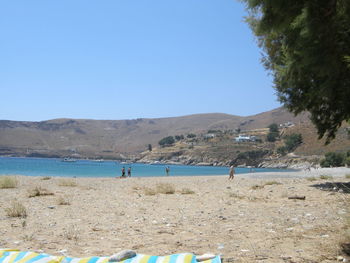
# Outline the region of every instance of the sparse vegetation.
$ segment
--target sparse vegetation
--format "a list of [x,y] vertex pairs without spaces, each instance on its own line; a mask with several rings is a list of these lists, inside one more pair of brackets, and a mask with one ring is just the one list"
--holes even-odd
[[33,233],[31,234],[25,234],[22,238],[24,241],[29,242],[34,240],[34,234]]
[[159,185],[158,183],[156,187],[157,193],[166,194],[173,194],[175,193],[175,189],[174,186],[168,183],[160,183]]
[[264,187],[264,185],[260,185],[256,184],[257,185],[254,185],[250,188],[253,190],[263,189]]
[[16,188],[18,185],[18,181],[15,177],[5,176],[1,176],[0,179],[0,189]]
[[348,174],[344,176],[346,177],[344,178],[350,179],[350,174]]
[[313,182],[311,181],[315,181],[318,179],[315,177],[307,177],[306,180],[310,181]]
[[150,196],[156,195],[156,191],[154,189],[146,187],[145,189],[144,187],[144,194]]
[[79,240],[79,230],[77,226],[75,225],[73,225],[69,227],[65,230],[64,231],[64,237],[69,240],[72,240],[76,242]]
[[45,176],[40,179],[42,180],[50,180],[52,178],[48,176]]
[[269,181],[263,184],[266,185],[279,185],[282,184],[276,181]]
[[76,187],[77,185],[76,181],[75,181],[71,179],[60,179],[58,183],[59,186],[72,187]]
[[333,177],[329,175],[320,175],[320,179],[325,180],[329,180],[333,179]]
[[[175,187],[172,185],[168,183],[160,183],[156,185],[155,189],[147,187],[144,188],[144,194],[149,196],[159,194],[174,194],[175,192]],[[193,194],[194,192],[189,189],[184,188],[181,193],[184,194]]]
[[60,205],[70,205],[71,204],[69,200],[68,199],[61,196],[57,199],[57,204]]
[[181,194],[194,194],[196,193],[192,190],[188,188],[184,188],[181,190]]
[[54,195],[55,194],[51,192],[46,189],[39,186],[38,186],[34,187],[35,188],[29,190],[28,193],[28,197],[30,198],[40,196]]
[[244,199],[245,197],[244,196],[237,193],[231,193],[230,192],[229,197],[239,199]]
[[27,212],[26,208],[22,204],[17,201],[14,201],[10,204],[12,205],[8,208],[5,208],[5,213],[6,211],[7,216],[12,217],[18,217],[23,218],[27,217]]

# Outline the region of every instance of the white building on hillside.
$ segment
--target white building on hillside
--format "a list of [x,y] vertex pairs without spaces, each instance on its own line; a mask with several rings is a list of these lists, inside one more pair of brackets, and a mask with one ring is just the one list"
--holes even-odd
[[216,137],[217,136],[213,133],[209,133],[207,134],[206,135],[205,133],[204,138],[208,139]]
[[235,141],[238,142],[255,142],[257,138],[255,137],[257,136],[253,136],[240,134],[238,137],[235,137]]

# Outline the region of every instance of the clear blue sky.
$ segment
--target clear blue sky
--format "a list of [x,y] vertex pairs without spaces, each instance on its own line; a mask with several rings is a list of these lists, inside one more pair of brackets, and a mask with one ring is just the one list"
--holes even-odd
[[44,0],[2,0],[0,4],[0,119],[37,121],[58,118],[121,119],[164,117],[201,113],[219,112],[245,116],[273,109],[280,106],[276,99],[271,78],[260,63],[260,51],[250,30],[243,20],[245,13],[244,6],[235,0],[73,0],[48,1]]

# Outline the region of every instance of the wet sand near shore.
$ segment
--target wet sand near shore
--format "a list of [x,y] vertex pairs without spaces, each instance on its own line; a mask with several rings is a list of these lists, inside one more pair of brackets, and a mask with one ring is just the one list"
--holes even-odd
[[[63,254],[78,257],[111,255],[123,249],[132,249],[139,253],[161,255],[184,252],[191,252],[198,254],[209,252],[219,254],[229,262],[336,262],[339,255],[339,245],[345,237],[344,228],[347,221],[349,200],[350,195],[347,191],[350,181],[345,175],[350,173],[350,168],[309,171],[299,171],[300,176],[284,172],[282,178],[274,173],[268,174],[263,178],[256,174],[239,174],[233,181],[229,181],[227,176],[128,178],[124,179],[106,178],[48,178],[21,176],[16,176],[19,182],[18,188],[0,189],[0,247],[37,251],[59,255]],[[27,209],[27,218],[8,217],[6,211],[15,199]],[[36,186],[49,195],[29,197]],[[305,196],[305,200],[287,199],[293,196]],[[169,194],[160,193],[165,189]]]

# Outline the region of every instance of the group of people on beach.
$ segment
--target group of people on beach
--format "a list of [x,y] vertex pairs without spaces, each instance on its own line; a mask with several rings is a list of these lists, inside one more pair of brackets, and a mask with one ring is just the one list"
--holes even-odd
[[[131,176],[131,167],[128,168],[127,173],[127,177],[125,171],[125,167],[122,167],[121,171],[121,175],[120,178],[132,177]],[[165,169],[166,175],[169,176],[170,172],[170,168],[168,165]]]
[[[121,175],[120,179],[121,178],[131,177],[131,168],[130,166],[127,170],[127,175],[126,177],[126,172],[125,167],[122,167],[121,171]],[[229,180],[233,180],[234,178],[234,176],[235,172],[234,167],[233,165],[230,166],[229,175]],[[168,177],[170,172],[170,168],[168,165],[165,169],[166,174]]]
[[[126,177],[125,171],[125,167],[122,167],[121,172],[121,176],[122,178]],[[127,171],[127,177],[131,177],[131,167],[129,167]]]

